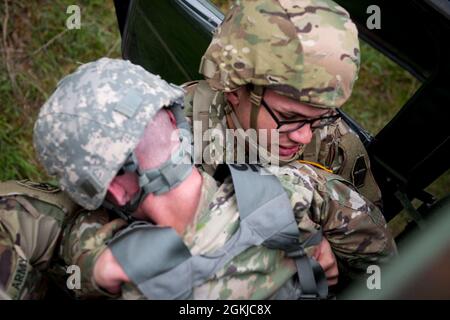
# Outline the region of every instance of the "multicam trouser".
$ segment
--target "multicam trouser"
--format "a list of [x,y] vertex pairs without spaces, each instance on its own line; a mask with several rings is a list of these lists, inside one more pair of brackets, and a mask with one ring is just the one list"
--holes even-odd
[[75,211],[76,207],[59,189],[47,184],[35,183],[28,181],[9,181],[0,184],[0,299],[42,299],[46,292],[47,282],[46,271],[52,260],[59,241],[62,228],[67,218]]

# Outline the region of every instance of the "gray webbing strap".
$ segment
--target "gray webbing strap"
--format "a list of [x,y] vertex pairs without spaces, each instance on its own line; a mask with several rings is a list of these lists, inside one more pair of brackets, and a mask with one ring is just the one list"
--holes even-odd
[[287,252],[287,256],[294,259],[296,263],[301,287],[301,299],[317,299],[319,298],[324,299],[328,296],[328,287],[326,277],[323,270],[317,261],[308,257],[303,249],[312,245],[316,245],[320,243],[322,239],[322,231],[317,232],[304,243],[295,250]]
[[[325,298],[328,294],[328,288],[326,284],[326,279],[320,265],[314,260],[308,257],[304,251],[304,248],[319,244],[322,239],[322,232],[318,231],[303,244],[299,244],[299,232],[292,208],[285,191],[276,177],[267,172],[263,172],[264,169],[259,166],[253,165],[229,165],[232,176],[241,219],[245,219],[258,205],[266,205],[260,201],[280,197],[284,198],[284,205],[279,208],[275,207],[278,215],[275,219],[279,217],[290,217],[291,221],[287,228],[267,239],[264,243],[266,247],[285,250],[288,257],[295,258],[300,282],[302,290],[302,298]],[[271,221],[266,221],[270,226]]]
[[[185,254],[181,260],[171,255],[178,251],[184,251],[181,239],[176,240],[167,238],[163,240],[151,237],[138,236],[139,242],[133,239],[129,241],[127,237],[134,238],[132,229],[128,236],[111,243],[117,248],[113,252],[130,277],[148,298],[157,299],[169,299],[186,298],[191,296],[193,288],[203,283],[209,279],[235,257],[248,248],[254,246],[262,245],[287,251],[297,262],[300,284],[306,298],[315,297],[326,297],[327,292],[317,290],[313,267],[299,242],[299,232],[289,199],[277,178],[270,174],[262,175],[260,167],[248,165],[229,165],[234,183],[241,221],[239,229],[222,247],[207,255],[193,256]],[[150,251],[151,258],[142,258],[137,260],[132,257],[141,256],[143,247]],[[171,250],[168,254],[162,253],[158,257],[152,252]],[[155,264],[150,273],[145,269],[151,264]],[[311,239],[311,244],[321,240],[317,239]],[[168,249],[163,242],[171,244]],[[166,268],[166,261],[172,268]],[[131,263],[137,267],[130,267]],[[175,233],[172,237],[178,237]],[[121,247],[117,245],[122,242]]]
[[170,158],[157,168],[142,171],[138,168],[139,180],[139,185],[143,191],[143,197],[151,193],[158,195],[165,193],[179,185],[182,182],[192,173],[192,163],[189,154],[186,153],[181,144],[178,147],[176,152]]
[[[159,227],[146,222],[134,222],[121,232],[116,235],[108,244],[113,254],[119,262],[127,262],[122,264],[125,272],[134,283],[140,283],[161,273],[170,270],[192,256],[190,252],[173,228],[165,227]],[[150,246],[150,250],[144,250],[145,254],[141,254],[143,245]],[[145,268],[140,267],[145,265]]]
[[180,130],[181,129],[185,130],[190,133],[191,132],[191,128],[189,124],[186,119],[184,112],[182,109],[181,105],[177,103],[174,104],[173,103],[170,109],[172,112],[176,120],[177,126]]
[[[236,256],[250,247],[261,245],[267,240],[278,234],[285,234],[288,241],[293,245],[297,239],[293,234],[296,227],[296,223],[286,194],[282,189],[273,188],[260,181],[255,181],[256,176],[266,179],[277,179],[272,176],[262,176],[257,172],[243,171],[244,165],[238,169],[232,169],[232,176],[238,176],[244,180],[251,180],[252,190],[256,192],[250,199],[244,195],[237,203],[244,206],[238,210],[242,212],[240,226],[236,233],[220,248],[212,253],[200,256],[193,256],[173,269],[167,272],[138,284],[139,289],[148,297],[155,299],[173,299],[180,296],[186,297],[190,295],[193,287],[200,285],[210,278]],[[244,199],[249,201],[254,207],[252,208]],[[240,182],[234,182],[235,186]],[[255,197],[260,200],[255,201]],[[279,183],[274,185],[278,187]]]

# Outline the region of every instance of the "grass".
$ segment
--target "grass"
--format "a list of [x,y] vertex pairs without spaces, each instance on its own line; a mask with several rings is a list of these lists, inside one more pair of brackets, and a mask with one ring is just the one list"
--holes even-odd
[[420,82],[395,63],[365,43],[361,41],[361,64],[359,78],[355,84],[352,96],[343,107],[343,110],[355,119],[368,131],[372,134],[378,133],[416,91],[420,86]]
[[16,179],[27,177],[38,180],[47,178],[35,158],[31,141],[34,120],[40,107],[53,91],[58,80],[75,69],[79,65],[104,56],[120,57],[120,37],[114,13],[113,1],[78,1],[81,11],[81,29],[68,30],[65,25],[67,17],[66,10],[73,1],[10,1],[0,0],[0,20],[2,32],[0,74],[0,93],[2,100],[0,107],[0,163],[2,167],[0,171],[0,180]]
[[[67,18],[66,9],[73,1],[48,1],[0,0],[0,19],[2,34],[0,45],[0,93],[1,99],[0,110],[0,180],[27,178],[38,180],[48,179],[36,160],[31,140],[33,124],[40,107],[53,91],[58,80],[81,64],[103,56],[120,57],[120,38],[112,1],[78,1],[81,11],[81,30],[66,30],[65,23]],[[360,75],[351,98],[343,109],[372,134],[376,134],[395,114],[420,85],[418,81],[394,63],[363,42],[360,50],[362,61]],[[450,174],[448,172],[427,189],[438,197],[450,191]],[[229,0],[215,0],[222,10],[229,8]]]

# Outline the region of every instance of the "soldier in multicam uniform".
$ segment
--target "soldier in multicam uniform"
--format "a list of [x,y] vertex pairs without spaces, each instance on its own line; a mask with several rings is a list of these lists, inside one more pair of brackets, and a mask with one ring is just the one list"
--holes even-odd
[[[226,105],[230,103],[234,108],[242,110],[233,99],[224,96],[223,91],[232,91],[245,84],[276,85],[284,85],[290,81],[288,75],[298,79],[297,88],[309,90],[299,91],[300,100],[316,107],[327,107],[326,103],[322,105],[314,103],[324,98],[333,100],[333,91],[327,91],[334,86],[339,97],[343,96],[346,100],[350,94],[353,81],[344,81],[343,91],[331,81],[334,74],[339,83],[345,73],[337,70],[339,59],[321,59],[325,57],[337,57],[331,53],[336,52],[336,39],[347,39],[341,47],[340,62],[354,60],[356,66],[359,62],[358,45],[353,40],[339,35],[328,41],[330,32],[339,32],[345,30],[356,33],[346,11],[330,1],[279,1],[265,2],[245,1],[236,6],[226,19],[221,31],[217,32],[215,37],[216,47],[210,46],[209,53],[215,51],[210,58],[206,52],[201,70],[209,80],[209,85],[203,82],[187,87],[189,94],[186,98],[186,105],[191,107],[191,118],[199,120],[211,120],[204,128],[215,127],[226,128],[225,113],[232,113]],[[349,180],[355,182],[352,175],[357,158],[364,157],[365,163],[369,167],[367,156],[355,134],[349,130],[345,123],[339,119],[334,123],[315,131],[311,142],[305,147],[306,141],[302,142],[294,159],[298,157],[327,165]],[[27,237],[20,226],[17,231],[2,230],[2,268],[1,273],[4,286],[12,285],[18,261],[25,257],[16,240]],[[369,169],[362,183],[357,183],[359,191],[379,205],[380,195]],[[16,298],[37,297],[36,290],[31,289],[40,281],[27,281],[30,286],[23,286],[21,293],[16,292],[11,295]],[[102,228],[102,234],[110,235],[123,225],[123,221],[117,220]],[[242,112],[235,112],[238,120],[244,128],[249,127]],[[298,57],[309,70],[302,71],[295,60],[288,57]],[[243,17],[248,21],[237,28],[230,28],[226,25],[239,24]],[[233,36],[227,40],[227,33],[234,34],[239,42],[220,42],[233,40]],[[269,61],[278,67],[266,67],[260,61]],[[246,61],[235,61],[234,57],[242,59],[242,54],[250,56]],[[47,252],[49,257],[56,243],[51,243]],[[228,78],[227,74],[231,74],[232,83],[220,83]],[[17,206],[18,217],[22,216],[23,206]],[[297,75],[291,70],[299,70],[309,76]],[[258,128],[265,127],[260,114]],[[27,252],[28,262],[32,261],[33,252]],[[249,100],[248,96],[237,96],[242,101]],[[233,119],[229,116],[229,126],[234,128]],[[298,41],[292,29],[293,26],[298,32]],[[27,277],[32,278],[34,271],[29,271]],[[332,48],[324,55],[326,45]],[[284,48],[289,43],[297,44],[297,48],[291,45]],[[273,36],[272,40],[279,39],[277,43],[267,38]],[[326,80],[318,84],[324,75]],[[344,102],[336,102],[336,108]],[[221,54],[225,57],[225,61],[220,60]],[[8,200],[9,205],[17,199]],[[49,263],[38,263],[41,267]],[[266,107],[281,111],[273,106]],[[47,215],[45,210],[38,214]],[[328,81],[331,85],[325,91]],[[39,230],[38,223],[33,230]],[[2,200],[6,202],[7,197],[3,196]],[[263,36],[262,31],[270,34]],[[221,91],[216,94],[212,89]],[[320,38],[316,35],[328,35]],[[258,21],[256,29],[254,21]],[[55,230],[59,233],[59,225]],[[270,48],[265,47],[270,42]],[[320,67],[314,70],[312,66]],[[290,54],[296,52],[303,54]],[[241,105],[249,104],[240,102]]]
[[[181,161],[186,154],[179,153],[181,142],[171,137],[176,130],[175,119],[181,128],[175,109],[161,109],[174,105],[183,94],[181,90],[148,73],[143,69],[128,62],[106,58],[85,65],[61,81],[58,88],[41,110],[35,126],[34,141],[40,160],[48,172],[57,176],[63,189],[80,205],[92,211],[80,214],[64,231],[62,255],[66,263],[80,265],[82,277],[80,296],[89,297],[100,295],[117,297],[122,284],[122,298],[138,299],[144,297],[112,254],[115,239],[124,239],[120,231],[128,223],[101,208],[102,204],[118,213],[152,221],[157,225],[173,227],[193,256],[212,252],[225,245],[241,226],[233,183],[229,177],[220,185],[206,173]],[[383,263],[395,254],[396,248],[380,210],[356,192],[351,185],[340,177],[307,165],[294,162],[279,169],[271,167],[287,194],[294,213],[302,242],[321,227],[339,261],[350,274],[365,273],[367,265]],[[283,251],[255,245],[228,261],[212,276],[196,286],[191,297],[201,299],[256,298],[298,298],[298,291],[292,283],[297,270],[293,261]],[[143,244],[126,253],[137,260],[146,253],[147,245]],[[318,258],[322,254],[315,245],[307,248],[307,255]],[[161,251],[164,244],[159,243],[153,249]]]
[[[46,295],[49,275],[49,268],[54,261],[55,254],[59,247],[62,230],[66,222],[76,210],[77,206],[60,189],[50,185],[23,180],[24,181],[10,181],[0,183],[0,293],[0,299],[41,299]],[[55,267],[51,271],[59,271],[54,276],[62,271]]]
[[[325,166],[354,184],[363,195],[381,208],[381,193],[374,179],[366,150],[358,137],[341,118],[336,116],[336,109],[342,106],[349,98],[359,70],[360,54],[357,30],[347,11],[331,0],[249,0],[236,2],[215,32],[212,40],[202,59],[200,70],[206,80],[186,84],[185,104],[188,116],[202,124],[197,134],[203,134],[208,129],[215,129],[224,132],[226,128],[279,129],[279,163],[282,165],[298,159]],[[214,172],[216,163],[224,162],[220,155],[225,155],[211,139],[196,148],[197,155],[212,161],[203,165],[203,169],[210,173]],[[249,147],[258,148],[258,142],[250,137]],[[281,125],[285,120],[291,123]]]

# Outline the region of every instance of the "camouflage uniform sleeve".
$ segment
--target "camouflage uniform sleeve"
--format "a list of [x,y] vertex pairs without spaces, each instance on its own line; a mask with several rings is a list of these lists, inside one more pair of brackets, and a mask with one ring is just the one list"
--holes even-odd
[[[60,224],[55,218],[41,213],[45,209],[39,206],[38,202],[23,196],[11,196],[9,197],[0,197],[0,286],[11,299],[39,299],[44,298],[47,290],[47,277],[43,274],[49,265],[58,242],[61,230]],[[44,208],[56,214],[61,214],[60,210],[48,205]]]
[[355,190],[352,185],[339,177],[331,175],[326,180],[326,184],[318,187],[313,197],[311,218],[321,225],[325,236],[329,242],[338,260],[341,273],[346,275],[350,278],[355,278],[366,273],[367,267],[373,264],[381,265],[387,262],[397,254],[396,245],[385,220],[379,209]]
[[99,256],[107,247],[106,242],[114,236],[114,234],[126,225],[125,221],[121,219],[112,219],[105,210],[100,209],[92,212],[82,211],[64,230],[63,239],[61,247],[61,256],[67,265],[75,265],[79,266],[81,273],[81,286],[80,290],[74,290],[77,298],[112,297],[116,297],[97,286],[93,278],[93,268]]
[[382,195],[378,185],[375,180],[371,167],[369,158],[366,150],[362,142],[356,133],[351,129],[341,117],[336,122],[317,131],[316,135],[311,146],[307,146],[308,152],[304,156],[305,160],[308,160],[322,164],[332,169],[334,173],[338,174],[347,180],[356,183],[353,179],[352,173],[357,157],[363,156],[367,167],[367,171],[361,183],[357,188],[359,192],[378,207],[382,209]]
[[14,299],[42,299],[45,295],[47,288],[43,275],[40,271],[32,267],[29,261],[25,256],[23,252],[17,244],[15,244],[10,234],[0,227],[0,291],[4,290],[5,298]]
[[[368,266],[372,264],[383,264],[395,256],[397,252],[395,243],[384,218],[379,209],[358,192],[350,183],[340,177],[308,165],[293,164],[296,169],[286,165],[282,170],[282,174],[279,178],[289,196],[297,219],[302,241],[312,235],[318,228],[322,228],[324,237],[329,241],[333,251],[338,260],[340,273],[352,278],[365,274]],[[307,252],[310,256],[316,247],[310,247]]]

